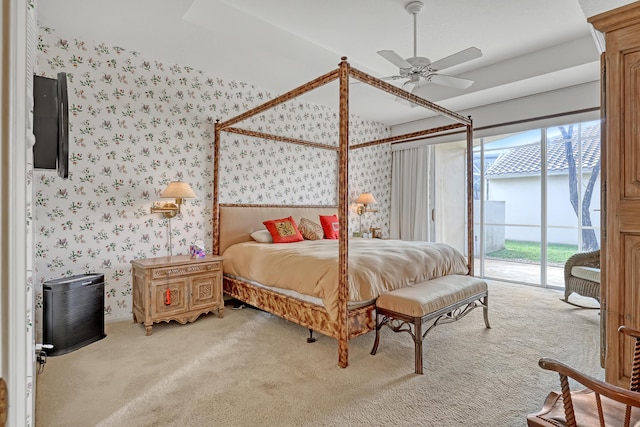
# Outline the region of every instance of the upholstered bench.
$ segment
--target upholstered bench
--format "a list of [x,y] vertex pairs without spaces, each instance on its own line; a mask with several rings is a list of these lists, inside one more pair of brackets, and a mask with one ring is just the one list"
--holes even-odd
[[[394,290],[381,295],[376,302],[376,337],[371,354],[376,355],[382,326],[386,325],[395,332],[408,332],[413,338],[415,345],[415,374],[423,374],[422,346],[423,340],[426,336],[435,326],[455,321],[463,317],[476,307],[483,306],[484,316],[484,321],[486,328],[490,328],[488,316],[488,289],[487,284],[484,280],[470,276],[462,275],[448,275]],[[435,319],[423,334],[422,329],[423,323]]]

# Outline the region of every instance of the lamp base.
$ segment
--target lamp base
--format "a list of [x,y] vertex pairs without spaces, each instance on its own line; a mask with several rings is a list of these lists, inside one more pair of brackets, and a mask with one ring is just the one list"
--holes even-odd
[[172,218],[176,216],[180,210],[176,204],[172,203],[166,203],[160,206],[156,205],[151,207],[151,213],[162,213],[165,218]]

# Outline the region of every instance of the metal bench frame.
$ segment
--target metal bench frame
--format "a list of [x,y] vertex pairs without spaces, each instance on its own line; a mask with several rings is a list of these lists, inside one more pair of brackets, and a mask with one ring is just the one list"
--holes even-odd
[[[410,316],[405,314],[377,307],[376,308],[376,338],[371,352],[372,356],[376,354],[378,348],[380,336],[380,329],[386,325],[395,332],[407,332],[412,336],[415,346],[415,374],[423,374],[423,341],[427,335],[435,326],[453,322],[458,320],[465,316],[476,307],[483,307],[484,322],[487,329],[491,328],[488,317],[488,290],[473,296],[472,296],[436,311],[419,317]],[[435,320],[422,334],[422,327],[423,323],[435,319]]]

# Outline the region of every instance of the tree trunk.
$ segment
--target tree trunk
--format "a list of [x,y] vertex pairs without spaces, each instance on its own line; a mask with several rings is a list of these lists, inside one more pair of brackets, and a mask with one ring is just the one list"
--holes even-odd
[[[578,207],[579,193],[577,169],[573,147],[573,125],[570,125],[567,130],[563,125],[559,128],[564,140],[566,158],[568,166],[568,174],[570,201],[576,215],[578,217],[578,209],[581,208],[582,218],[582,227],[592,227],[590,211],[590,207],[594,186],[600,171],[600,159],[593,169],[583,197],[582,206]],[[595,230],[588,228],[582,228],[582,250],[587,251],[598,249],[599,245],[596,237]]]
[[[590,214],[590,207],[594,186],[600,171],[601,164],[601,160],[598,160],[597,164],[593,167],[591,175],[585,191],[582,207],[583,227],[591,227],[592,225]],[[583,250],[588,251],[599,249],[599,244],[594,230],[590,228],[583,228],[582,232]]]

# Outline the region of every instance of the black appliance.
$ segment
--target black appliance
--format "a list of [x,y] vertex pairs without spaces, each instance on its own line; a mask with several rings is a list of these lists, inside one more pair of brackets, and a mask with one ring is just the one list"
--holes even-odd
[[65,354],[106,337],[104,330],[104,274],[81,274],[48,281],[43,284],[43,343],[53,345],[53,349],[46,352],[52,356]]
[[69,139],[68,131],[69,127],[67,83],[66,73],[60,72],[55,79],[34,75],[33,88],[33,130],[36,140],[33,150],[34,169],[55,169],[60,177],[66,179],[68,175]]

